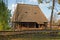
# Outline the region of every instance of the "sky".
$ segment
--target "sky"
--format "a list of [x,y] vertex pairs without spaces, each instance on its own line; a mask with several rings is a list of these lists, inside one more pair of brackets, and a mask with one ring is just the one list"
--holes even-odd
[[[38,1],[36,0],[18,0],[20,1],[12,0],[8,0],[8,7],[11,11],[12,16],[13,14],[17,4],[16,3],[29,4],[34,5],[38,5],[39,7],[47,18],[48,19],[50,19],[51,9],[48,9],[49,6],[52,6],[52,2],[48,3],[43,2],[43,3],[38,4]],[[60,5],[57,3],[55,3],[55,8],[54,13],[57,13],[56,9],[57,9],[59,13],[60,11]],[[58,18],[60,17],[59,15]]]

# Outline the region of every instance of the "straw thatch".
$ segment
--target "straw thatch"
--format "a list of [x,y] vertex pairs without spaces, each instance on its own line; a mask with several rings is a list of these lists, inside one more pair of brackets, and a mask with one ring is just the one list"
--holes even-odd
[[39,24],[44,24],[44,22],[47,22],[47,19],[39,7],[36,5],[24,4],[17,4],[16,11],[15,9],[14,14],[12,18],[12,22],[35,22]]

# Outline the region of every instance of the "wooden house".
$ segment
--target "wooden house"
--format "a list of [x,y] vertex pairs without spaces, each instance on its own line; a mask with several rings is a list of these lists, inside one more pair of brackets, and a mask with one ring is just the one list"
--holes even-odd
[[17,6],[14,12],[12,19],[12,26],[15,28],[34,28],[47,27],[48,20],[47,19],[41,10],[38,5],[25,4],[17,4]]

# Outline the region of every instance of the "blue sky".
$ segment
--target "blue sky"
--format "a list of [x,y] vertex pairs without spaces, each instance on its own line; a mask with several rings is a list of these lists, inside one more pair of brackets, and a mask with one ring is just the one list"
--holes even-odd
[[[46,4],[45,2],[43,3],[38,4],[37,0],[20,0],[17,2],[27,4],[38,5],[47,18],[50,19],[51,9],[48,9],[49,6],[52,6],[52,2]],[[13,12],[11,12],[13,16],[13,13],[15,9],[16,4],[16,0],[8,0],[8,8]],[[56,2],[55,6],[58,11],[60,11],[60,7],[59,9],[60,5],[57,3]],[[54,12],[55,13],[57,13],[55,9]],[[59,15],[58,18],[60,17]],[[58,6],[58,7],[57,8],[57,6]]]

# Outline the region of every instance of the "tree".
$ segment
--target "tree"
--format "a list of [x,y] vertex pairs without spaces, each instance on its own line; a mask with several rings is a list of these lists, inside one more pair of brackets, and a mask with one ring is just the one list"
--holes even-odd
[[57,14],[60,15],[60,12]]
[[60,18],[57,22],[57,23],[60,27]]
[[7,29],[9,27],[9,23],[10,17],[11,16],[10,11],[7,7],[3,1],[0,1],[0,26],[1,28],[0,29],[3,30]]
[[[55,4],[55,0],[52,0],[52,4],[53,2],[52,7],[51,15],[50,22],[50,28],[53,29],[51,28],[52,24],[53,15]],[[41,3],[42,0],[38,0],[38,3]],[[51,0],[49,2],[47,0],[45,0],[47,4],[47,2],[49,3]],[[58,0],[59,5],[60,4],[60,0]]]
[[53,14],[54,10],[55,0],[53,0],[52,10],[51,14],[50,23],[50,28],[53,29],[51,28],[52,24]]
[[[43,1],[46,1],[44,2],[48,3],[53,0],[39,0],[38,1],[38,3],[43,3]],[[57,0],[59,4],[60,4],[60,0]]]
[[58,0],[59,5],[60,4],[60,0]]

